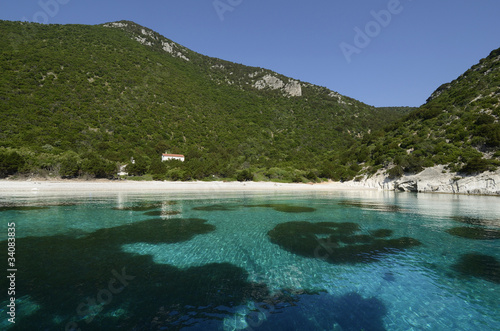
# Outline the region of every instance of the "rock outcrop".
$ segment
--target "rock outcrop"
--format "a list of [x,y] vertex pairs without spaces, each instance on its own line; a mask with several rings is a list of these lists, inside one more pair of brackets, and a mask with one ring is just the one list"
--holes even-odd
[[267,74],[260,79],[255,82],[253,86],[259,90],[267,88],[274,89],[274,90],[278,89],[282,89],[287,95],[292,96],[302,96],[302,91],[300,83],[297,81],[291,80],[286,84],[280,79],[274,76]]
[[140,26],[132,22],[122,21],[120,22],[114,22],[103,24],[104,27],[113,28],[118,28],[128,32],[132,34],[132,38],[138,42],[146,46],[153,47],[161,47],[162,50],[170,54],[174,57],[180,58],[186,61],[191,61],[187,56],[187,49],[182,46],[171,41],[151,30]]
[[371,177],[366,177],[358,181],[351,181],[348,185],[388,190],[425,193],[423,192],[448,193],[465,194],[500,195],[500,170],[493,172],[486,172],[473,176],[462,176],[456,173],[451,173],[446,171],[443,165],[428,168],[418,174],[412,175],[406,175],[396,179],[391,179],[381,170]]

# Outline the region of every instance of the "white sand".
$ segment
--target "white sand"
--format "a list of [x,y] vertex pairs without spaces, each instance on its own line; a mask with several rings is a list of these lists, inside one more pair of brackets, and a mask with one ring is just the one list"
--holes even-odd
[[260,191],[264,192],[269,191],[312,191],[365,190],[365,188],[349,186],[343,183],[333,182],[313,184],[293,183],[294,184],[267,182],[219,182],[221,181],[207,182],[198,181],[192,182],[143,181],[137,181],[119,180],[115,181],[105,180],[93,180],[89,181],[79,180],[57,180],[52,181],[38,180],[0,180],[0,193],[43,192],[125,192],[201,192],[205,193],[212,192],[238,192],[251,191],[255,192]]

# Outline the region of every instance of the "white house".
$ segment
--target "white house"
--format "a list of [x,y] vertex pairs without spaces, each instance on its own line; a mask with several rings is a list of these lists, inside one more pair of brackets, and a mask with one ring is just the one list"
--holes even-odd
[[184,163],[185,157],[184,155],[176,154],[162,154],[162,163],[163,161],[174,160],[178,160]]
[[119,172],[116,174],[119,176],[128,176],[128,172],[126,172],[126,169],[127,165],[121,165],[119,168]]

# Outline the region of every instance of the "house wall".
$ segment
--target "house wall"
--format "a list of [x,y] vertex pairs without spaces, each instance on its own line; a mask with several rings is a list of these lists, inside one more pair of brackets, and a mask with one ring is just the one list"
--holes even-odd
[[185,158],[183,157],[166,156],[162,156],[162,161],[175,160],[179,160],[183,162]]

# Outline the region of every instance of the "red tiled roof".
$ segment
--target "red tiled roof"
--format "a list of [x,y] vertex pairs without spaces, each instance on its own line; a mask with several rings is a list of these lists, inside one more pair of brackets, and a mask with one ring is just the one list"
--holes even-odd
[[184,155],[176,154],[162,154],[163,156],[172,157],[184,157]]

